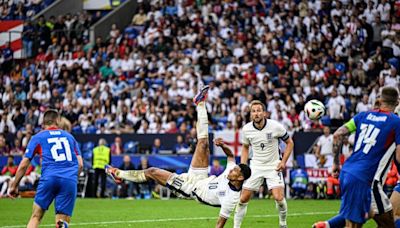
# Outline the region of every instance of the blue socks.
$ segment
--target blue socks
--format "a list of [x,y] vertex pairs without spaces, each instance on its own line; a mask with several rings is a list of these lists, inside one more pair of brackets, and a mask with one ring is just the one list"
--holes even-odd
[[395,222],[395,226],[396,228],[400,228],[400,219],[397,219]]

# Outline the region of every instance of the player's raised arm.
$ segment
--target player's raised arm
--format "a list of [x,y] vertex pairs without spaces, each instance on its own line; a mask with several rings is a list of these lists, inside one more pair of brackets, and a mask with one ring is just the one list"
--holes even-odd
[[217,146],[221,147],[221,148],[227,157],[227,160],[230,161],[231,161],[235,162],[235,158],[234,155],[229,147],[224,143],[222,138],[218,138],[214,139],[214,144]]
[[340,152],[343,142],[343,137],[348,135],[356,130],[356,125],[354,119],[354,118],[349,121],[336,130],[333,135],[333,148],[334,160],[332,168],[333,175],[334,177],[338,177],[339,161]]
[[249,144],[243,144],[241,152],[241,163],[246,164],[248,163],[249,149]]

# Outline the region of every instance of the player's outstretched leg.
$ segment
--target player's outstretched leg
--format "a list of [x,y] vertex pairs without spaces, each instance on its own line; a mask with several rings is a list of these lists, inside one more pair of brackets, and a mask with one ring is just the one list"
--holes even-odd
[[196,131],[197,129],[197,137],[198,141],[196,147],[191,163],[191,168],[195,170],[200,169],[208,168],[209,162],[209,154],[210,156],[208,137],[208,119],[205,101],[207,97],[209,86],[204,86],[197,95],[193,98],[193,102],[196,104],[197,118]]
[[153,180],[160,184],[164,186],[166,185],[168,179],[171,177],[172,173],[168,171],[161,169],[153,167],[143,170],[120,170],[109,165],[105,165],[105,172],[112,178],[113,178],[116,183],[121,183],[123,179],[124,180],[133,181],[131,182],[140,183],[146,182],[149,180]]

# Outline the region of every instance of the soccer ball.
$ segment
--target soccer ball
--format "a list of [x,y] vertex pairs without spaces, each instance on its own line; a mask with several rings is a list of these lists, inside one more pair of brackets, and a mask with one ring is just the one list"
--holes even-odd
[[323,103],[318,100],[314,99],[307,102],[304,107],[304,111],[307,117],[311,120],[318,120],[323,116],[325,115],[325,107]]

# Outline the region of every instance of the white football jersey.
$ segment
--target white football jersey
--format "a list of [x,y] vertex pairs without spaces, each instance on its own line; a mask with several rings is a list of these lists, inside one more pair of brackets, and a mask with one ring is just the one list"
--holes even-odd
[[217,176],[211,176],[205,179],[198,182],[193,192],[193,194],[199,202],[212,206],[221,207],[220,216],[228,218],[240,199],[240,195],[241,189],[235,189],[235,187],[230,185],[229,181],[227,177],[230,171],[236,166],[235,162],[228,162],[227,166],[225,170],[221,175]]
[[289,137],[288,133],[282,124],[274,120],[270,119],[266,119],[266,123],[262,129],[257,129],[252,122],[247,123],[242,129],[243,133],[243,138],[242,143],[251,146],[252,154],[250,165],[259,167],[265,169],[275,169],[280,161],[279,143],[279,139],[286,141]]

